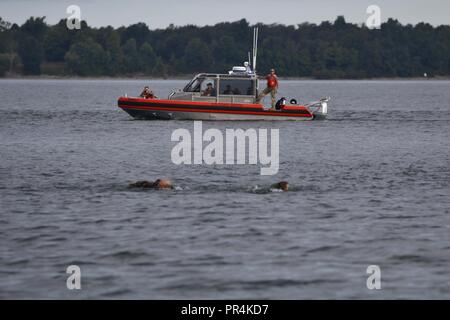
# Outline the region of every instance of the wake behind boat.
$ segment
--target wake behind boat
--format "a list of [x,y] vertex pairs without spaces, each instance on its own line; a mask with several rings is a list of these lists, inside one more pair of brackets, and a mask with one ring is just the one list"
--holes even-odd
[[260,103],[261,92],[270,92],[269,87],[260,91],[261,79],[256,73],[257,36],[258,31],[255,27],[253,45],[253,59],[251,67],[248,61],[242,66],[233,67],[227,74],[203,73],[196,75],[183,89],[171,92],[167,99],[160,99],[153,96],[146,98],[131,97],[125,96],[119,98],[118,106],[136,119],[159,120],[290,120],[305,120],[324,119],[327,115],[329,98],[323,98],[318,101],[303,105],[297,103],[295,99],[288,101],[284,97],[280,99],[269,108]]

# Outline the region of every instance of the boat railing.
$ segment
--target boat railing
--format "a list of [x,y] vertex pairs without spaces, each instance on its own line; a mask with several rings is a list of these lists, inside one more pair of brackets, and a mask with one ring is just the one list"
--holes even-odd
[[[326,114],[329,112],[327,111],[328,107],[328,103],[331,99],[331,97],[324,97],[317,101],[311,102],[307,104],[304,105],[309,108],[313,113],[318,112],[325,114]],[[311,110],[312,108],[316,108],[316,110]]]

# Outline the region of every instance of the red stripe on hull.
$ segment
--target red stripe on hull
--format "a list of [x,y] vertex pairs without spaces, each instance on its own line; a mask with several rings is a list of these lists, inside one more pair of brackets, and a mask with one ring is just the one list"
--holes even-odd
[[264,112],[237,111],[217,110],[192,109],[171,107],[171,108],[158,107],[154,106],[150,107],[134,106],[119,106],[120,108],[125,109],[145,110],[150,111],[154,110],[163,111],[170,111],[188,112],[211,113],[215,113],[236,114],[255,115],[266,116],[289,117],[305,117],[309,118],[313,115],[305,114],[292,114],[286,113],[282,114],[268,111]]
[[261,104],[245,103],[247,104],[239,103],[213,102],[191,101],[179,100],[155,99],[151,99],[131,98],[119,97],[119,105],[121,101],[144,103],[150,105],[158,104],[158,103],[178,105],[191,105],[206,106],[229,107],[254,108],[260,108],[262,111],[263,109]]
[[[253,115],[279,117],[293,117],[312,118],[313,115],[308,108],[300,106],[295,108],[295,111],[303,111],[306,113],[293,113],[277,111],[270,111],[264,110],[260,104],[218,103],[169,100],[160,100],[120,98],[118,102],[119,107],[123,109],[130,109],[152,111],[152,110],[163,111],[193,112],[202,113],[215,113]],[[262,111],[234,110],[226,110],[214,109],[217,108],[224,108],[222,107],[249,109],[259,109]],[[211,107],[211,109],[207,108],[203,109],[192,108],[193,104],[204,107]],[[134,103],[135,102],[147,105],[127,105],[120,102]],[[174,107],[168,107],[158,106],[159,103],[163,104],[174,105]],[[185,106],[181,108],[177,108],[176,105]],[[294,111],[294,107],[289,107],[290,110]]]

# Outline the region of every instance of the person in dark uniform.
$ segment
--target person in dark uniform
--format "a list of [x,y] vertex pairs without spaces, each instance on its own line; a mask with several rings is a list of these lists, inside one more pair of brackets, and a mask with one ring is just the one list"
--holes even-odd
[[202,92],[202,96],[215,96],[215,89],[213,87],[212,83],[208,83],[207,86],[207,88]]
[[226,88],[223,93],[224,94],[228,95],[233,94],[233,89],[232,91],[231,85],[226,85]]

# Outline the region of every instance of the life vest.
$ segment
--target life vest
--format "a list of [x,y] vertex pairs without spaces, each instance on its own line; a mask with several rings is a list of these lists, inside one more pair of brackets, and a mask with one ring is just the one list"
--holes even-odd
[[277,87],[277,78],[275,76],[271,75],[270,74],[267,78],[267,85],[269,88],[273,88]]
[[155,98],[155,97],[153,93],[154,92],[147,92],[144,94],[144,98],[148,99],[152,99]]

